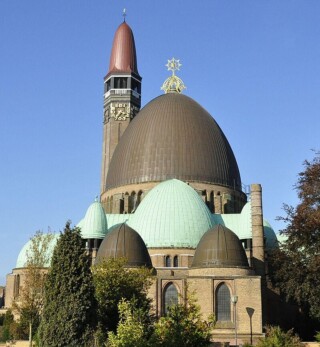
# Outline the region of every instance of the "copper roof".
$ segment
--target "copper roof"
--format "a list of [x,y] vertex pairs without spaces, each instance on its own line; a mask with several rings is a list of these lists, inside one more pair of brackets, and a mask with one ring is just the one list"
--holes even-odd
[[123,22],[118,28],[116,32],[114,37],[110,60],[108,75],[112,73],[118,73],[116,72],[125,73],[134,73],[139,75],[137,66],[137,62],[135,44],[133,33],[131,29],[127,23]]
[[145,244],[140,235],[133,229],[126,224],[124,222],[123,224],[114,226],[109,232],[103,241],[99,248],[96,260],[96,264],[97,263],[106,258],[127,258],[127,266],[131,267],[144,266],[151,268],[152,266],[151,259]]
[[248,261],[243,247],[237,235],[227,228],[221,225],[217,225],[205,233],[202,237],[196,249],[195,255],[194,255],[192,267],[248,267]]
[[128,184],[134,184],[153,181],[163,181],[174,178],[184,181],[204,182],[226,186],[241,191],[241,182],[239,170],[235,157],[227,139],[218,125],[208,112],[192,99],[184,95],[175,93],[169,93],[160,96],[148,103],[138,114],[129,125],[122,137],[112,157],[106,182],[106,188],[108,189]]

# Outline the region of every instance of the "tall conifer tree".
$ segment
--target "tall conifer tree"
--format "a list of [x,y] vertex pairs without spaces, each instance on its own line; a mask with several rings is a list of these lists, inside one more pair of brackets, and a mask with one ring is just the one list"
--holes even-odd
[[70,224],[68,221],[66,226],[58,241],[54,251],[51,263],[51,267],[48,274],[45,289],[45,295],[43,312],[39,335],[41,346],[45,347],[66,346],[90,346],[90,338],[93,334],[95,313],[94,292],[92,276],[90,268],[90,259],[85,251],[79,228],[70,228]]

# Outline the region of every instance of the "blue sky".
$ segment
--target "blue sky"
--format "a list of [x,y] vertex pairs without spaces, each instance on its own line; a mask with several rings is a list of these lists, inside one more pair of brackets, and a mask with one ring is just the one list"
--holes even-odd
[[297,198],[293,186],[302,167],[303,160],[313,158],[312,149],[319,149],[320,107],[320,2],[316,0],[243,0],[161,1],[139,0],[132,1],[38,0],[23,1],[13,0],[1,0],[0,5],[0,137],[1,141],[0,192],[0,285],[5,283],[5,276],[13,268],[20,249],[37,230],[62,230],[67,219],[77,223],[83,217],[89,205],[99,193],[102,138],[102,108],[103,78],[107,71],[114,32],[122,21],[122,8],[127,7],[127,21],[135,35],[139,71],[143,78],[143,105],[161,93],[160,87],[168,75],[164,64],[174,56],[183,64],[179,75],[187,86],[185,93],[195,99],[211,113],[227,136],[236,156],[244,184],[261,183],[263,187],[264,216],[277,230],[282,227],[274,218],[282,213],[282,203],[297,204]]

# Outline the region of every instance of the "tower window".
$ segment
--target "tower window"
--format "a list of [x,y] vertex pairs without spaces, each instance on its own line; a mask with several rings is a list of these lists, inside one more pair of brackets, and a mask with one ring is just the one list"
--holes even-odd
[[105,92],[109,91],[111,88],[111,80],[108,80],[106,83],[106,87],[105,85],[106,89]]
[[123,77],[119,77],[115,78],[115,88],[122,89],[128,88],[127,87],[127,78]]
[[178,304],[178,292],[174,284],[172,282],[165,287],[163,296],[164,300],[163,307],[164,314],[167,314],[168,310],[168,308],[174,305]]
[[141,93],[141,89],[140,85],[141,87],[140,82],[139,84],[136,80],[132,79],[132,85],[131,89],[140,94]]
[[171,267],[171,259],[169,255],[168,254],[165,258],[165,266],[167,267]]
[[230,291],[227,285],[223,283],[218,286],[218,287],[216,291],[216,313],[217,321],[231,321],[231,300]]

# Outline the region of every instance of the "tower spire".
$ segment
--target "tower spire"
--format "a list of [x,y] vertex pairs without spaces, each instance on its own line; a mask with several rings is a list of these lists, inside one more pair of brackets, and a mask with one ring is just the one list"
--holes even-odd
[[111,52],[110,59],[109,68],[108,72],[107,77],[112,73],[133,73],[140,77],[138,72],[135,42],[132,30],[125,20],[120,25],[115,33]]
[[105,191],[105,187],[109,166],[111,160],[115,149],[124,131],[141,107],[141,77],[138,72],[135,43],[133,33],[130,27],[126,22],[126,9],[123,9],[123,16],[124,19],[115,33],[110,58],[109,69],[104,81],[104,124],[102,165],[101,180],[101,194]]

